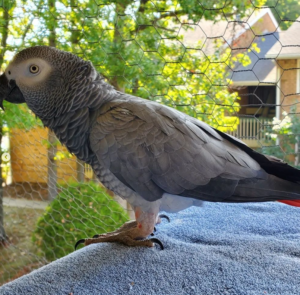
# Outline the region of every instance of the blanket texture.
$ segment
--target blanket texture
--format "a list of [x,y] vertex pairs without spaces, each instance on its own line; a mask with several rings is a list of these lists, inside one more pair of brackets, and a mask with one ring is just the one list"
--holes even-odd
[[62,294],[66,295],[101,294],[160,294],[164,295],[191,294],[211,294],[296,295],[300,294],[300,208],[292,207],[278,203],[227,204],[205,203],[203,207],[191,208],[176,214],[169,214],[171,222],[164,220],[157,228],[155,236],[163,242],[166,250],[161,250],[157,247],[151,248],[131,248],[116,244],[95,244],[81,249],[63,258],[53,262],[0,288],[0,295],[29,294]]

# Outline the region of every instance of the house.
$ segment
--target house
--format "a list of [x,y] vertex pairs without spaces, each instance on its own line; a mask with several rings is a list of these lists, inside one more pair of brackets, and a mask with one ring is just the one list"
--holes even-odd
[[278,94],[276,103],[277,107],[276,115],[279,118],[283,110],[289,112],[292,105],[296,106],[298,112],[300,112],[300,95],[300,77],[299,73],[300,67],[300,16],[287,31],[278,32],[277,41],[266,54],[266,58],[272,59],[276,69],[276,74],[277,92]]
[[[196,43],[196,40],[204,40],[203,52],[208,55],[214,52],[214,44],[216,40],[223,44],[222,49],[230,48],[234,54],[247,51],[249,57],[251,62],[246,68],[241,65],[237,65],[229,77],[233,81],[228,90],[232,92],[237,92],[242,100],[239,101],[241,108],[237,115],[239,118],[239,124],[237,130],[228,133],[241,139],[252,148],[258,148],[265,137],[264,125],[269,123],[276,114],[276,102],[279,98],[280,92],[277,88],[277,68],[273,58],[266,58],[266,55],[273,46],[278,42],[278,38],[280,31],[277,21],[269,8],[262,8],[249,13],[248,17],[242,20],[230,21],[200,21],[195,30],[188,31],[184,39],[187,45],[190,42]],[[256,44],[255,48],[252,44]]]
[[[273,118],[282,119],[282,115],[283,111],[290,112],[291,106],[296,106],[296,111],[300,112],[300,77],[299,73],[300,63],[300,38],[299,34],[300,28],[299,17],[287,31],[275,30],[277,24],[275,19],[272,25],[266,31],[262,31],[262,35],[256,36],[255,41],[260,49],[260,53],[250,52],[251,63],[247,68],[239,67],[236,68],[232,78],[233,82],[231,89],[239,92],[241,98],[240,123],[236,134],[232,134],[238,136],[251,146],[255,147],[263,145],[265,136],[264,129],[271,122],[268,120]],[[249,138],[255,136],[258,140],[254,141]],[[254,132],[249,129],[253,128]]]

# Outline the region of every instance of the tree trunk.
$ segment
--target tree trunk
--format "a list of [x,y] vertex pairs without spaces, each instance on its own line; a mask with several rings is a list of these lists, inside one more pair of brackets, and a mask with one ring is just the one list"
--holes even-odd
[[[125,15],[126,5],[125,3],[118,2],[116,3],[115,12],[115,17],[113,34],[114,34],[113,38],[115,46],[117,46],[118,47],[123,45],[122,38],[117,26],[117,19],[119,15]],[[118,76],[115,76],[110,79],[109,78],[109,83],[117,90],[121,92],[125,92],[125,85],[121,85]],[[121,58],[118,54],[116,57],[116,64],[118,59],[119,61]]]
[[[1,36],[0,61],[0,68],[2,68],[3,60],[4,62],[4,57],[6,50],[8,34],[9,19],[8,6],[6,2],[2,4],[4,4],[3,19],[2,21],[3,23],[1,27]],[[3,200],[3,185],[2,170],[1,166],[2,162],[2,153],[0,150],[0,245],[5,243],[6,242],[8,238],[5,232],[4,225],[4,219]],[[0,127],[0,146],[1,146],[3,134],[3,124],[1,120]]]
[[48,0],[49,13],[50,11],[51,15],[52,13],[51,20],[48,20],[47,25],[48,28],[50,33],[48,38],[49,40],[49,46],[54,47],[56,47],[56,33],[55,29],[57,26],[56,20],[52,19],[52,17],[56,18],[56,12],[55,1],[57,0]]
[[84,164],[85,163],[77,159],[76,162],[77,177],[77,181],[80,182],[84,182],[85,178]]
[[[75,29],[76,27],[76,21],[73,20],[75,19],[71,19],[72,27],[70,39],[70,41],[72,45],[72,50],[74,50],[79,43],[82,36],[80,30]],[[84,182],[85,180],[84,162],[83,162],[76,158],[76,163],[77,177],[77,181],[80,182]],[[72,12],[76,15],[76,11],[74,9],[76,6],[77,1],[75,0],[70,0],[70,4]]]
[[[53,200],[57,195],[58,191],[57,190],[57,163],[55,159],[54,159],[56,155],[57,151],[57,139],[53,131],[49,130],[48,135],[49,146],[48,151],[48,177],[47,181],[48,187],[48,198],[49,200]],[[48,21],[47,26],[49,30],[50,34],[49,35],[49,46],[54,47],[56,47],[56,32],[55,30],[56,26],[56,22],[52,21]],[[55,0],[48,0],[48,2],[49,12],[54,15],[56,11],[55,2]]]
[[[2,175],[1,160],[2,152],[0,152],[0,245],[4,245],[8,238],[5,232],[4,225],[4,218],[3,201],[3,185],[2,187],[3,181]],[[0,126],[0,144],[2,141],[2,126]]]
[[48,137],[49,145],[50,145],[48,149],[48,177],[47,181],[48,187],[48,198],[49,200],[53,200],[56,196],[58,192],[57,189],[57,164],[55,159],[54,159],[57,152],[57,139],[55,135],[52,131],[49,130]]

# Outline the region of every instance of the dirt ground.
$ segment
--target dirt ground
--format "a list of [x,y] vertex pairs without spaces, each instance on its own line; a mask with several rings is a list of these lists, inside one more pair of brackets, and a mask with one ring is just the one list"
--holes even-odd
[[33,183],[25,182],[23,183],[14,183],[3,188],[4,197],[20,198],[30,200],[35,200],[44,201],[48,200],[48,193],[47,184],[45,183]]
[[32,234],[36,227],[36,223],[39,217],[43,214],[44,210],[34,208],[12,207],[4,206],[4,224],[8,240],[5,246],[0,246],[0,286],[4,283],[26,274],[35,269],[45,264],[46,262],[36,244],[32,240]]

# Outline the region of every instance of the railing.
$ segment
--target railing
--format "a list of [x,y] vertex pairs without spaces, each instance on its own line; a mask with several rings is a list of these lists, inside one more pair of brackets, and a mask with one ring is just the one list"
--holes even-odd
[[269,139],[267,134],[267,129],[271,126],[272,120],[273,119],[267,118],[246,118],[240,117],[239,120],[239,124],[236,130],[227,132],[227,133],[240,139],[245,142],[245,143],[251,147],[258,147],[265,141]]

